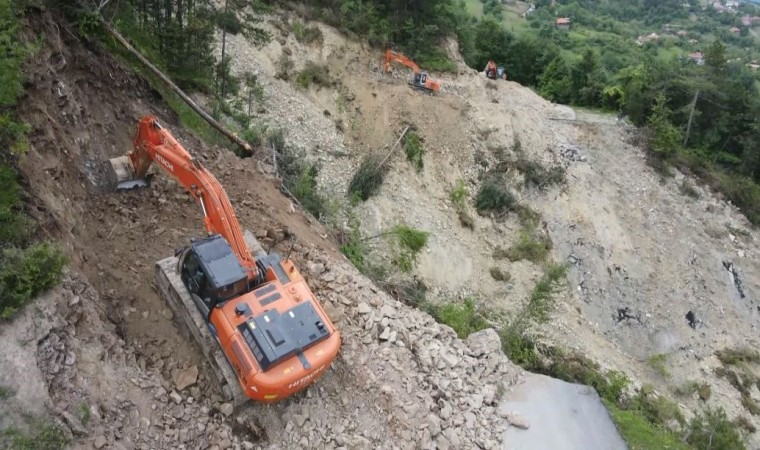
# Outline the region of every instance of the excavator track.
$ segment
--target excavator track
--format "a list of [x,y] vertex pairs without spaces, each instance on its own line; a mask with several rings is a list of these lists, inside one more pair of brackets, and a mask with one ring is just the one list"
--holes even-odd
[[[199,346],[202,352],[209,363],[216,377],[225,401],[232,403],[234,407],[240,406],[249,400],[243,391],[232,367],[222,350],[216,339],[212,334],[207,322],[202,316],[176,270],[178,259],[172,255],[155,263],[155,280],[161,295],[168,304],[181,326],[187,329]],[[260,244],[252,234],[246,230],[244,236],[247,245],[253,254],[258,257],[266,254]]]

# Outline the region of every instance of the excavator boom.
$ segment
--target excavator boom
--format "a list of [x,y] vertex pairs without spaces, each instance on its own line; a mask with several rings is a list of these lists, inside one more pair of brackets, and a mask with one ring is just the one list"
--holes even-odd
[[[274,254],[267,255],[251,235],[247,241],[241,230],[229,199],[218,180],[151,116],[145,116],[139,121],[131,153],[110,160],[118,188],[142,186],[153,161],[185,187],[200,205],[208,237],[194,241],[174,256],[156,263],[156,282],[173,311],[187,324],[220,379],[224,391],[238,404],[240,398],[250,398],[263,402],[275,402],[300,391],[317,379],[336,357],[340,346],[340,335],[293,263]],[[255,258],[249,247],[257,249]]]

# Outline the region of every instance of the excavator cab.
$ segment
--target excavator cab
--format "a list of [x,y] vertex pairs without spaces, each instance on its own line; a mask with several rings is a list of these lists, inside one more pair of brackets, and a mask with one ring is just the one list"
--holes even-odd
[[227,241],[220,235],[215,235],[208,238],[197,240],[181,251],[179,255],[177,268],[183,283],[187,288],[204,317],[208,317],[211,310],[218,305],[232,298],[239,296],[248,291],[248,281],[246,273]]

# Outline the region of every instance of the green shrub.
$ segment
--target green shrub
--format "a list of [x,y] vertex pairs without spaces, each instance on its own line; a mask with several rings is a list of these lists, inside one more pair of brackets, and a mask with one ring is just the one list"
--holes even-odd
[[8,243],[18,245],[25,243],[29,237],[30,231],[33,227],[32,221],[24,214],[20,211],[21,201],[20,195],[21,190],[17,182],[17,175],[16,171],[9,167],[0,165],[0,242]]
[[537,162],[529,160],[525,158],[519,158],[515,161],[509,163],[522,173],[524,180],[525,187],[536,186],[536,187],[564,183],[566,179],[565,169],[561,166],[557,166],[547,169]]
[[216,13],[215,19],[217,24],[220,29],[224,30],[228,33],[235,35],[242,32],[243,28],[243,25],[238,18],[236,13],[233,11],[225,11],[223,10]]
[[697,450],[713,450],[717,449],[734,450],[742,450],[746,449],[738,425],[728,420],[724,410],[721,408],[716,410],[709,409],[693,418],[689,424],[685,440],[693,448]]
[[23,91],[21,65],[29,53],[29,49],[17,38],[19,27],[18,14],[21,10],[19,2],[4,0],[0,2],[0,52],[3,56],[0,60],[0,106],[13,106]]
[[340,246],[341,251],[352,263],[355,267],[361,271],[363,271],[365,264],[365,259],[367,252],[366,246],[362,240],[358,230],[358,228],[352,230],[351,234],[349,236],[347,241]]
[[295,22],[293,25],[293,32],[295,37],[298,42],[307,44],[315,42],[322,42],[323,38],[321,30],[315,25],[307,26],[301,22]]
[[297,86],[303,88],[307,88],[312,84],[325,87],[331,85],[331,82],[327,66],[319,65],[311,62],[307,62],[304,68],[297,76],[295,81]]
[[421,68],[433,71],[456,73],[457,67],[455,63],[449,59],[441,49],[435,49],[431,53],[418,56],[416,59]]
[[457,212],[460,223],[467,228],[474,229],[474,218],[469,214],[466,200],[468,195],[468,191],[464,179],[458,179],[455,188],[450,192],[449,197],[453,204]]
[[650,423],[657,425],[664,425],[669,426],[675,423],[682,426],[685,424],[685,420],[677,404],[674,403],[663,396],[654,394],[653,389],[650,385],[644,385],[635,396],[627,400],[626,409],[639,411]]
[[497,178],[490,178],[483,183],[480,188],[476,198],[476,208],[480,214],[489,211],[493,211],[499,213],[507,212],[515,204],[515,199],[513,195],[503,187]]
[[427,243],[429,233],[411,228],[405,225],[399,224],[394,227],[390,232],[396,237],[399,248],[399,254],[394,258],[393,263],[403,272],[410,272],[416,264],[420,252]]
[[434,308],[434,315],[437,321],[447,325],[454,329],[458,336],[463,339],[473,333],[489,327],[487,320],[475,309],[475,305],[472,299],[465,299],[463,303],[447,303]]
[[350,181],[348,188],[349,197],[354,196],[363,201],[368,200],[372,195],[376,194],[382,184],[387,169],[380,165],[381,160],[379,156],[373,155],[368,155],[362,161],[359,168]]
[[3,249],[0,259],[0,319],[8,319],[30,300],[59,282],[65,259],[58,248],[46,243],[32,245],[23,250],[13,247]]
[[424,165],[423,158],[425,151],[422,145],[421,139],[417,133],[413,131],[411,131],[406,134],[404,141],[404,149],[408,162],[409,160],[418,172],[422,170]]
[[28,144],[26,138],[26,134],[29,130],[29,126],[16,120],[10,113],[0,113],[0,142],[9,149],[11,154],[22,154],[26,151]]

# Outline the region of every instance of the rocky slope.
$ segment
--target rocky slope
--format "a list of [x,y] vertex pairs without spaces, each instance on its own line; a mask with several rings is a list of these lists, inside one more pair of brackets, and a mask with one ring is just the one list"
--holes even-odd
[[[548,167],[564,166],[567,181],[559,186],[521,187],[522,173],[510,171],[518,198],[542,214],[545,229],[553,242],[552,259],[570,264],[569,286],[562,294],[552,322],[540,331],[547,341],[581,351],[607,368],[625,371],[637,385],[649,383],[679,403],[686,416],[706,406],[726,408],[731,417],[742,416],[760,425],[741,403],[740,393],[715,371],[722,366],[714,353],[725,348],[757,347],[757,293],[760,288],[757,234],[737,209],[707,189],[680,174],[664,180],[646,165],[643,151],[636,145],[636,131],[609,115],[577,111],[545,101],[529,89],[510,82],[495,83],[461,64],[457,76],[433,74],[443,80],[442,94],[431,97],[409,89],[400,70],[392,77],[380,73],[381,52],[362,46],[329,27],[310,22],[322,31],[321,43],[299,44],[287,26],[301,19],[283,13],[271,19],[282,25],[270,28],[275,40],[259,48],[239,36],[227,36],[233,72],[240,74],[255,67],[266,92],[259,119],[272,123],[299,124],[287,138],[321,164],[320,187],[334,199],[346,198],[346,186],[363,157],[371,151],[387,152],[404,127],[411,124],[421,136],[427,151],[422,172],[417,174],[400,151],[390,159],[390,170],[378,195],[355,208],[364,236],[372,236],[400,222],[432,233],[415,274],[431,288],[432,301],[474,296],[482,308],[508,314],[519,308],[541,274],[541,266],[527,261],[506,262],[494,258],[494,250],[511,246],[518,239],[521,225],[515,216],[502,220],[474,215],[474,231],[461,226],[448,195],[460,178],[466,182],[472,201],[486,171],[504,159],[527,158]],[[275,76],[281,55],[290,55],[298,71],[309,62],[327,65],[335,86],[303,89]],[[696,380],[710,385],[714,395],[706,402],[677,395],[678,388]],[[512,274],[508,283],[492,279],[487,269],[496,265]],[[664,371],[647,362],[652,358],[664,361]],[[278,106],[280,97],[288,99],[288,108]],[[760,392],[752,387],[751,398],[760,399]],[[519,139],[521,151],[513,150]],[[760,445],[753,434],[751,444]]]

